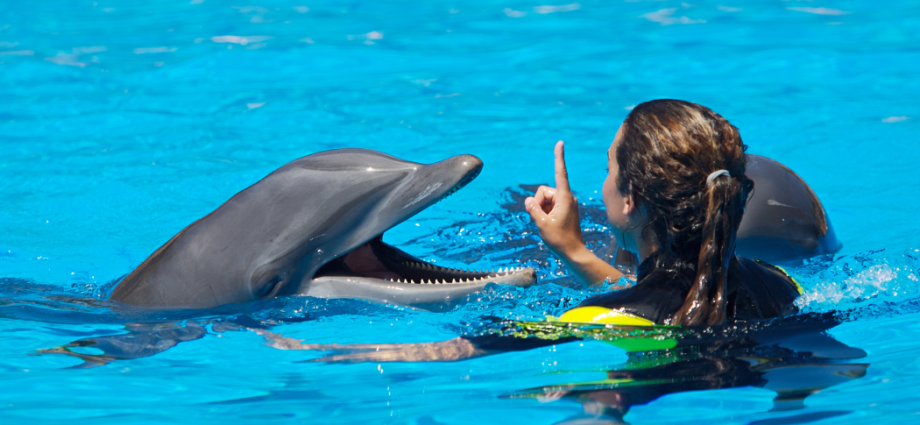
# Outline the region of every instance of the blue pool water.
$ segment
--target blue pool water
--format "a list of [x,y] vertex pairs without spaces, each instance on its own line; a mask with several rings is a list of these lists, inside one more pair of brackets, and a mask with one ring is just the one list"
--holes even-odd
[[[605,166],[604,152],[628,110],[639,102],[664,96],[706,104],[739,127],[750,151],[784,162],[806,179],[824,202],[844,249],[836,255],[790,269],[807,289],[800,305],[808,312],[851,311],[846,321],[828,332],[840,343],[866,351],[864,376],[855,376],[813,394],[794,410],[772,409],[775,392],[753,385],[671,393],[631,408],[624,419],[632,423],[850,423],[911,422],[920,417],[917,400],[920,301],[920,183],[916,163],[920,153],[920,4],[913,1],[592,1],[564,2],[459,0],[350,2],[181,0],[152,2],[50,1],[0,3],[0,401],[2,422],[299,423],[541,423],[609,421],[596,400],[509,397],[523,390],[570,382],[596,381],[630,361],[624,351],[600,342],[572,343],[454,363],[342,364],[305,363],[320,354],[271,349],[258,334],[212,328],[161,353],[81,370],[77,358],[35,352],[85,338],[124,334],[128,323],[170,318],[153,314],[139,318],[111,310],[103,300],[111,285],[182,228],[276,168],[298,157],[336,147],[365,147],[427,164],[461,152],[478,155],[486,165],[480,177],[466,188],[387,233],[386,240],[437,264],[470,267],[534,266],[545,284],[525,290],[493,287],[451,312],[436,314],[358,302],[292,298],[221,310],[179,322],[180,330],[196,329],[193,322],[243,317],[312,343],[426,342],[449,339],[474,327],[480,317],[532,318],[556,313],[598,291],[578,288],[534,240],[525,216],[507,206],[517,185],[552,182],[552,143],[565,139],[572,185],[588,208],[596,208]],[[586,220],[599,236],[604,223]]]

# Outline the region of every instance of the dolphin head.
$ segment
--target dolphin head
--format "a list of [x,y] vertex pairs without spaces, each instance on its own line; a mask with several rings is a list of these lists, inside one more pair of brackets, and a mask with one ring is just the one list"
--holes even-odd
[[534,270],[527,268],[496,272],[479,272],[439,267],[429,264],[381,241],[384,232],[465,186],[479,174],[483,163],[473,155],[460,155],[429,165],[409,162],[375,151],[360,149],[341,149],[313,154],[288,163],[236,195],[215,211],[182,230],[129,275],[113,290],[112,299],[126,304],[163,308],[202,308],[286,295],[307,295],[328,298],[355,298],[439,310],[492,282],[527,286],[535,282]]

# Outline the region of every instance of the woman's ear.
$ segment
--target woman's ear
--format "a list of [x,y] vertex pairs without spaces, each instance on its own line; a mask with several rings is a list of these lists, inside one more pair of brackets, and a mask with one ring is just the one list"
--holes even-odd
[[623,216],[630,217],[638,211],[639,209],[638,205],[632,193],[625,195],[624,199]]

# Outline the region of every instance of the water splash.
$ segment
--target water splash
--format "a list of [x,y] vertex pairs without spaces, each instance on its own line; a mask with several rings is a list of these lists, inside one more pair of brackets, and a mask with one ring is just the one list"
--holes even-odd
[[818,312],[850,310],[885,303],[902,303],[920,297],[920,286],[918,280],[920,265],[920,256],[917,249],[911,249],[899,255],[889,255],[885,250],[865,252],[851,256],[842,256],[832,260],[819,260],[796,269],[789,269],[795,275],[799,275],[805,291],[796,303],[803,312]]

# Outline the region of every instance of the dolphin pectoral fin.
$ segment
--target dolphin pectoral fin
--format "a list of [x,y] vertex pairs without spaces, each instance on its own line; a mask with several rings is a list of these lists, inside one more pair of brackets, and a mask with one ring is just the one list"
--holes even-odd
[[[77,368],[85,368],[101,366],[117,360],[131,360],[151,356],[167,350],[182,342],[203,338],[207,331],[204,327],[196,324],[189,323],[184,326],[162,325],[126,325],[128,332],[123,334],[111,335],[77,340],[65,345],[48,349],[37,350],[36,354],[62,354],[81,359],[86,363],[72,367]],[[74,350],[76,348],[85,348],[99,350],[99,354],[82,353]]]
[[113,358],[105,355],[99,355],[85,354],[72,351],[70,348],[74,344],[67,344],[67,345],[56,347],[49,349],[41,349],[36,351],[36,355],[47,354],[61,354],[77,358],[83,360],[83,363],[69,367],[75,369],[83,369],[92,368],[105,365],[114,360]]

